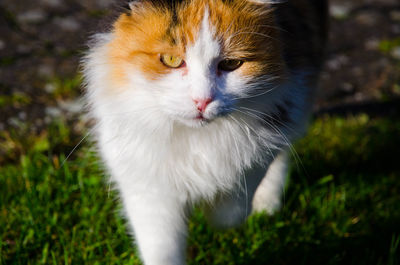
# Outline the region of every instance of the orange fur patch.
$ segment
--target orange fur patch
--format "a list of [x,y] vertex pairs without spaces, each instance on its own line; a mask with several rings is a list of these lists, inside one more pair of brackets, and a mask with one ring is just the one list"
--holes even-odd
[[122,14],[114,25],[114,38],[109,45],[109,57],[113,70],[112,74],[114,81],[125,83],[127,78],[126,69],[139,69],[148,79],[155,79],[164,74],[178,69],[170,69],[160,62],[160,54],[169,53],[185,59],[186,47],[195,42],[205,11],[209,11],[209,19],[216,31],[215,38],[221,42],[223,57],[235,59],[244,59],[246,63],[238,70],[242,74],[248,76],[260,76],[266,74],[281,75],[285,74],[279,39],[279,32],[276,28],[272,11],[268,6],[240,0],[233,1],[211,0],[191,0],[176,6],[174,10],[164,6],[155,6],[150,2],[145,1],[135,7],[131,14]]

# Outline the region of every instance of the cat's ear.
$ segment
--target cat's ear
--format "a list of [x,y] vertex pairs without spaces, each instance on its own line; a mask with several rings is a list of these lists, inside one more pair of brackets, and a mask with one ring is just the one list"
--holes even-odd
[[141,1],[135,0],[136,1],[131,1],[128,3],[129,7],[130,10],[133,11],[134,11],[138,9],[143,5]]

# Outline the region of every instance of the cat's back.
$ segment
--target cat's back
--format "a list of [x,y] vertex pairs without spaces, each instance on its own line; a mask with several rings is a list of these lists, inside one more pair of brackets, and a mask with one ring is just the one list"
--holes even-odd
[[327,37],[328,29],[328,0],[289,0],[276,4],[275,14],[277,23],[281,30],[280,30],[283,46],[283,52],[285,60],[290,70],[297,71],[306,69],[311,70],[319,70],[323,60]]

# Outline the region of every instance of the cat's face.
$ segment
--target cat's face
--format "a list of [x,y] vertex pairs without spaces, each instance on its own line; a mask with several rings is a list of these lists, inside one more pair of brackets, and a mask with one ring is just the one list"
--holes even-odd
[[206,124],[217,118],[238,110],[238,106],[251,97],[274,87],[285,74],[278,36],[271,7],[265,4],[242,0],[201,0],[179,1],[160,1],[142,0],[131,3],[131,12],[120,16],[114,25],[113,38],[109,45],[108,60],[111,66],[111,80],[115,86],[138,92],[152,97],[153,105],[170,119],[194,127]]

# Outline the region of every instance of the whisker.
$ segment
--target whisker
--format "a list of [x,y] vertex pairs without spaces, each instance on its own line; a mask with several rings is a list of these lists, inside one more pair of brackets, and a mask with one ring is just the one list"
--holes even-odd
[[[244,186],[245,198],[245,212],[247,215],[248,209],[248,190],[246,177],[243,175]],[[237,124],[243,131],[244,129],[241,124],[237,121],[233,115],[229,114],[229,116],[233,121],[236,125]],[[240,154],[238,146],[235,137],[234,140],[238,154]],[[248,133],[250,133],[247,130],[245,131]],[[249,134],[247,134],[248,136],[249,138]]]
[[279,128],[270,123],[264,119],[263,119],[255,114],[249,115],[252,113],[244,112],[245,113],[252,117],[253,117],[257,119],[263,123],[267,125],[277,133],[284,141],[286,146],[288,146],[290,151],[295,159],[296,165],[299,169],[301,165],[301,167],[304,171],[305,169],[304,165],[300,157],[295,149],[289,140]]
[[258,94],[252,95],[251,94],[247,96],[244,96],[233,98],[235,100],[242,99],[246,99],[258,97],[269,93],[276,89],[279,86],[276,86],[263,92]]
[[244,109],[248,111],[249,111],[261,114],[262,115],[264,115],[271,119],[275,121],[295,134],[299,134],[298,133],[295,129],[291,127],[279,120],[272,116],[267,113],[262,112],[257,110],[245,107],[240,107],[238,108]]
[[[255,131],[253,127],[248,124],[245,120],[241,119],[240,119],[245,125],[245,126],[248,130],[252,130],[253,132],[260,140],[264,138],[260,135],[260,134]],[[275,157],[272,151],[270,146],[266,145],[267,148],[272,158],[275,159]],[[236,110],[238,112],[246,115],[249,116],[248,114],[238,109],[233,109]]]
[[74,147],[63,161],[60,166],[60,168],[62,168],[66,162],[71,156],[74,152],[81,144],[92,132],[90,129],[84,136]]
[[[253,130],[254,134],[255,132],[256,134],[259,138],[260,139],[262,139],[261,135],[255,131],[251,126],[250,128],[250,124],[249,126],[248,123],[242,119],[240,119],[241,121],[248,125],[248,127]],[[275,156],[270,147],[271,146],[266,145],[266,146],[268,150],[268,151],[273,159],[275,159]]]

